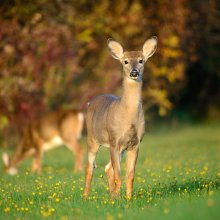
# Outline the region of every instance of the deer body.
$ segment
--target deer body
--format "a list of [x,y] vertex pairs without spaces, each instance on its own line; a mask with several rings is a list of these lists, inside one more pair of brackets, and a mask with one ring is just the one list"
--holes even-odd
[[[144,131],[144,118],[142,109],[141,102],[137,102],[135,108],[133,103],[124,103],[124,99],[115,96],[109,95],[102,95],[94,99],[90,104],[86,118],[88,126],[93,125],[88,129],[99,145],[107,146],[108,147],[112,146],[117,147],[120,152],[128,148],[132,148],[134,144],[138,144],[138,141],[143,137]],[[101,119],[102,123],[99,123]],[[117,112],[117,114],[114,113]]]
[[83,153],[78,141],[80,139],[83,126],[84,117],[82,113],[76,111],[70,110],[63,111],[59,111],[53,112],[32,122],[31,124],[24,129],[21,139],[20,143],[17,147],[10,161],[7,154],[3,154],[3,161],[5,162],[5,166],[6,172],[13,175],[17,173],[17,166],[24,160],[28,157],[33,156],[32,171],[35,172],[41,172],[41,166],[43,154],[44,152],[60,146],[65,144],[75,155],[76,159],[75,166],[75,170],[80,171],[82,168]]
[[120,161],[122,152],[127,151],[127,166],[126,170],[127,180],[126,184],[127,190],[127,197],[131,199],[135,168],[140,143],[145,131],[145,124],[141,101],[142,75],[144,67],[143,63],[155,52],[157,42],[156,38],[152,38],[145,43],[142,51],[123,52],[123,49],[120,44],[115,41],[109,41],[108,45],[114,58],[119,59],[123,66],[123,92],[121,97],[110,95],[102,95],[95,98],[89,103],[87,111],[86,119],[88,136],[87,140],[88,148],[88,163],[86,173],[86,183],[84,192],[84,196],[87,197],[89,192],[91,183],[96,154],[101,144],[110,148],[110,161],[106,166],[105,170],[108,177],[109,186],[112,196],[117,196],[119,193],[121,184],[120,171]]

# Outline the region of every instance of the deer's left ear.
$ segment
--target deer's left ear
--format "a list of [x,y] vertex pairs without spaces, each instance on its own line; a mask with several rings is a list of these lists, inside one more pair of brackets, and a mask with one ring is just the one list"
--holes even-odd
[[157,37],[152,37],[146,41],[143,46],[143,56],[145,57],[145,61],[146,60],[153,55],[156,50],[157,46]]

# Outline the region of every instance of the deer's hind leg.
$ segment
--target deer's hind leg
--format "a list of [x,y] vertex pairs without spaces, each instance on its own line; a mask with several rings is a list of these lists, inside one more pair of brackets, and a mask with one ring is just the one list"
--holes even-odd
[[86,170],[86,180],[84,192],[84,196],[85,198],[88,197],[90,189],[92,179],[93,175],[93,171],[95,167],[95,161],[96,157],[99,147],[99,146],[94,139],[90,139],[89,137],[87,142],[88,148],[88,160]]
[[34,173],[38,173],[39,175],[42,171],[42,160],[43,152],[40,151],[42,150],[37,150],[35,153],[35,154],[32,161],[32,172]]
[[115,184],[114,171],[112,166],[111,159],[110,161],[105,167],[105,171],[107,175],[109,188],[110,192],[110,194],[113,194],[115,190]]
[[72,151],[73,155],[74,157],[75,155],[75,166],[74,170],[77,172],[82,171],[83,167],[83,150],[81,146],[79,144],[78,140],[74,139],[70,140],[65,141],[67,140],[64,141],[67,143],[67,147]]
[[32,172],[34,173],[38,173],[39,175],[42,171],[42,162],[43,152],[43,148],[45,143],[44,142],[41,138],[36,138],[35,143],[35,153],[33,157],[32,166]]

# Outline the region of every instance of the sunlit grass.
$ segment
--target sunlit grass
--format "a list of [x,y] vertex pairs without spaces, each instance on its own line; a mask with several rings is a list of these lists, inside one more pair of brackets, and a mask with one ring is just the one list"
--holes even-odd
[[[98,167],[95,171],[93,180],[91,194],[86,202],[82,197],[82,192],[84,184],[84,173],[76,174],[72,172],[73,165],[71,152],[64,148],[57,149],[46,154],[43,163],[43,175],[34,175],[30,173],[30,160],[25,162],[21,167],[19,175],[12,177],[5,175],[1,170],[0,189],[0,219],[40,219],[44,218],[61,219],[135,219],[219,219],[220,215],[220,194],[219,190],[220,184],[220,125],[213,125],[211,126],[203,125],[201,126],[191,126],[175,129],[168,129],[158,132],[148,133],[145,137],[142,143],[137,168],[135,183],[133,201],[127,201],[125,197],[125,183],[123,183],[121,198],[114,200],[109,196],[107,182],[104,170],[104,166],[108,160],[108,149],[102,149],[100,150],[97,160]],[[125,164],[125,159],[122,160],[122,174],[124,178]]]

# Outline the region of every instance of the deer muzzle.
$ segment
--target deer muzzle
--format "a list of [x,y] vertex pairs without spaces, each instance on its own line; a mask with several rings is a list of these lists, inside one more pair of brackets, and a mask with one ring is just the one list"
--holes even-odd
[[136,69],[132,69],[132,72],[131,70],[130,75],[131,79],[134,79],[135,80],[139,78],[139,71]]

